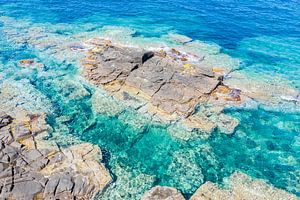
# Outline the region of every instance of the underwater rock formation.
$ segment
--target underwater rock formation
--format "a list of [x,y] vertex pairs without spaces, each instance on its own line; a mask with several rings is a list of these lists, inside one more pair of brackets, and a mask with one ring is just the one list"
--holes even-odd
[[221,200],[219,199],[226,200],[251,200],[255,199],[260,200],[264,199],[265,200],[295,200],[299,199],[296,196],[285,191],[274,187],[268,184],[263,181],[258,179],[254,179],[245,174],[238,172],[236,172],[229,177],[229,183],[230,189],[222,189],[210,182],[206,182],[206,183],[200,186],[200,187],[189,200]]
[[46,136],[49,128],[45,121],[45,117],[37,114],[25,113],[19,112],[16,119],[4,113],[0,113],[0,137],[1,141],[0,152],[0,197],[6,199],[91,199],[97,192],[101,191],[112,181],[109,173],[101,163],[97,162],[102,160],[101,153],[99,147],[86,143],[81,144],[64,149],[62,149],[54,144],[50,144],[41,138]]
[[148,191],[142,196],[141,200],[185,200],[185,198],[183,196],[177,189],[169,187],[163,186],[155,186],[157,187],[153,187],[150,191]]
[[[243,173],[239,172],[234,172],[226,181],[226,188],[224,189],[219,187],[213,183],[209,181],[200,186],[196,192],[192,196],[189,200],[255,200],[297,200],[298,198],[294,195],[283,190],[274,187],[259,179],[254,179],[247,175]],[[167,187],[163,186],[157,186],[152,188],[148,191],[142,196],[141,200],[183,200],[185,199],[179,191],[174,188]]]

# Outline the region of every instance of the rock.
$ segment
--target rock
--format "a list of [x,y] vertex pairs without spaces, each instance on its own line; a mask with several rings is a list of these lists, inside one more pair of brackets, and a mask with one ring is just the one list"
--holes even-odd
[[[195,62],[189,63],[185,60],[192,56],[173,48],[165,48],[156,52],[148,52],[141,49],[126,47],[121,47],[110,42],[108,45],[103,42],[98,42],[94,45],[97,51],[90,50],[82,63],[92,62],[93,67],[85,70],[85,76],[92,82],[110,92],[118,98],[126,102],[132,102],[132,99],[143,99],[139,102],[146,102],[141,105],[149,112],[156,114],[164,119],[171,120],[182,120],[188,129],[192,130],[196,129],[208,133],[215,129],[218,125],[216,121],[212,120],[205,116],[194,116],[197,106],[202,103],[207,101],[209,97],[221,93],[227,101],[239,101],[240,90],[234,89],[230,89],[224,86],[219,86],[222,80],[216,75],[217,70]],[[105,101],[106,98],[101,98],[93,99],[93,108],[96,112],[115,116],[123,110],[110,101]],[[219,124],[220,129],[227,126]]]
[[79,159],[81,158],[85,160],[102,160],[102,154],[99,147],[91,144],[89,143],[84,143],[76,145],[70,147],[69,149],[72,153],[73,156],[70,158],[68,159]]
[[14,186],[12,192],[12,197],[16,199],[20,199],[24,198],[29,199],[34,199],[34,198],[38,193],[42,192],[43,188],[38,182],[32,181],[25,181],[27,182],[22,182],[14,184]]
[[74,186],[73,191],[75,195],[84,195],[86,193],[85,189],[87,185],[88,181],[87,180],[84,176],[79,175],[75,177],[74,180]]
[[255,199],[274,200],[295,200],[299,199],[296,196],[285,191],[274,187],[259,179],[254,179],[247,175],[239,172],[236,172],[230,176],[229,181],[229,189],[221,189],[214,184],[210,182],[206,182],[205,184],[201,185],[199,189],[194,193],[190,200],[201,200],[205,199],[216,200],[232,200],[230,199],[239,200],[251,200]]
[[[3,123],[0,129],[1,138],[0,149],[0,196],[6,199],[90,199],[97,193],[105,188],[111,181],[110,175],[103,165],[99,162],[102,158],[100,148],[88,143],[79,144],[62,150],[53,148],[48,148],[50,144],[41,146],[35,144],[40,144],[43,139],[38,137],[38,134],[44,133],[46,125],[45,120],[41,115],[26,113],[18,113],[15,118],[5,114],[1,114]],[[11,129],[14,137],[8,137]],[[28,140],[32,140],[33,144],[28,145]],[[33,130],[36,134],[31,134]]]
[[55,195],[55,191],[59,183],[60,178],[60,174],[54,174],[54,175],[50,177],[45,187],[44,193],[44,197],[49,196],[49,195],[53,196]]
[[39,159],[43,156],[40,152],[39,150],[33,149],[31,150],[26,150],[22,152],[22,154],[24,158],[28,163],[32,161],[38,160]]
[[229,101],[236,102],[240,102],[241,100],[241,90],[237,89],[232,89],[227,86],[223,85],[220,85],[213,91],[211,97],[215,98],[215,100],[222,100],[227,102]]
[[193,195],[190,199],[191,200],[202,200],[206,199],[213,200],[229,200],[234,199],[236,198],[232,198],[231,193],[228,191],[220,189],[215,185],[211,182],[208,181],[202,185],[201,186]]
[[10,144],[11,143],[15,140],[14,139],[11,133],[10,128],[11,127],[7,126],[0,129],[0,140],[6,144]]
[[239,120],[230,116],[226,115],[222,113],[223,114],[218,115],[217,120],[216,118],[216,123],[220,132],[227,134],[232,134],[237,126],[238,126],[239,122]]
[[[91,63],[93,68],[84,68],[84,76],[93,83],[110,92],[124,101],[132,101],[132,98],[143,99],[141,102],[145,101],[149,112],[167,119],[177,120],[188,117],[194,113],[198,104],[206,100],[208,97],[221,82],[210,68],[204,67],[196,63],[191,64],[187,62],[190,55],[175,49],[169,49],[161,50],[165,53],[165,57],[161,55],[160,51],[157,52],[147,51],[140,49],[115,45],[111,43],[107,45],[102,42],[93,45],[98,51],[89,51],[81,63]],[[94,101],[93,106],[97,112],[108,114],[116,109],[115,113],[120,113],[116,106],[108,106],[104,98]],[[192,129],[200,127],[194,119],[194,123],[187,123],[187,125],[193,125]],[[108,112],[104,109],[112,107]],[[232,96],[237,96],[236,91]],[[128,98],[121,94],[127,94]],[[215,123],[212,127],[216,127]]]
[[172,33],[170,34],[168,34],[168,35],[170,39],[180,43],[186,43],[192,41],[192,39],[186,36],[178,34]]
[[215,123],[207,117],[203,115],[192,115],[184,120],[183,123],[184,124],[189,127],[190,127],[201,130],[201,131],[205,133],[209,133],[213,131],[217,126],[217,124]]
[[15,128],[13,132],[14,137],[18,140],[21,140],[27,138],[31,136],[31,132],[28,126],[30,125],[26,124],[26,122],[24,123],[16,124]]
[[34,60],[32,59],[23,59],[25,60],[20,60],[19,63],[23,65],[30,65],[34,63]]
[[202,171],[201,166],[199,166],[196,160],[196,154],[197,152],[190,150],[187,151],[183,150],[179,150],[175,152],[174,152],[172,161],[168,168],[167,172],[166,173],[170,176],[175,177],[177,178],[172,179],[172,182],[168,182],[177,188],[181,188],[182,193],[187,193],[192,190],[196,190],[198,186],[202,184],[204,181],[204,176]]
[[23,59],[25,60],[20,60],[19,63],[21,66],[22,67],[38,68],[42,68],[45,66],[41,63],[37,62],[33,59]]
[[59,183],[56,189],[56,193],[58,194],[60,193],[67,192],[67,191],[71,193],[73,188],[74,184],[71,179],[71,176],[69,174],[63,173],[65,174],[60,175],[59,179]]
[[148,60],[154,56],[154,52],[150,51],[146,52],[145,52],[142,57],[142,64],[146,62]]
[[12,122],[12,117],[3,113],[0,113],[0,128],[4,127],[5,126],[6,126]]
[[157,187],[153,187],[150,191],[147,191],[141,198],[141,200],[185,200],[185,199],[182,195],[177,189],[169,187],[163,186],[155,186]]

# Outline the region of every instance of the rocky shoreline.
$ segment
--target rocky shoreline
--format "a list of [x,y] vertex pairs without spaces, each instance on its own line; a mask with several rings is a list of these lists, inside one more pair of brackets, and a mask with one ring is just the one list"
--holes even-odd
[[[204,133],[210,134],[213,130],[217,129],[226,134],[232,134],[240,121],[222,112],[227,106],[238,107],[256,106],[255,102],[263,102],[267,104],[282,104],[286,102],[299,105],[300,97],[297,91],[289,88],[251,80],[238,71],[218,65],[210,64],[209,56],[187,53],[186,48],[197,44],[189,43],[190,39],[180,38],[179,42],[184,43],[185,47],[165,47],[145,50],[142,48],[132,47],[113,42],[108,38],[92,38],[89,34],[81,36],[68,37],[48,31],[40,27],[32,27],[30,23],[27,28],[14,27],[18,22],[4,17],[0,19],[6,28],[6,34],[10,41],[19,45],[28,45],[33,49],[41,52],[41,57],[53,59],[67,68],[69,64],[82,66],[82,75],[100,90],[104,89],[118,103],[122,102],[138,111],[142,116],[147,115],[169,124],[182,125],[185,129],[180,129],[170,133],[174,137],[185,140],[192,140],[189,134],[183,132],[197,132],[196,137]],[[1,96],[0,135],[1,142],[0,163],[0,198],[10,199],[90,199],[105,190],[112,182],[111,176],[102,163],[102,156],[99,147],[88,143],[84,143],[63,148],[51,140],[46,140],[51,129],[45,122],[47,111],[51,109],[51,103],[43,96],[36,92],[31,84],[25,81],[1,81],[0,92]],[[270,186],[262,181],[253,179],[243,173],[235,173],[229,179],[230,188],[223,189],[210,182],[203,183],[190,199],[194,200],[211,199],[285,199],[298,199],[294,195]],[[145,200],[174,199],[185,199],[179,190],[163,186],[156,186],[141,198]],[[97,96],[95,91],[91,100],[94,112],[109,114],[115,112],[121,112],[119,108],[115,110],[101,95]],[[43,69],[48,66],[37,59],[30,58],[18,61],[18,66],[25,70],[39,70],[46,76],[51,76]],[[70,84],[71,92],[67,89],[59,92],[69,95],[79,97],[91,95],[81,84],[63,83],[63,78],[61,87]],[[142,176],[138,181],[145,180]],[[17,108],[24,107],[26,111]]]
[[[4,113],[0,113],[0,137],[1,141],[0,162],[0,193],[1,199],[93,199],[94,196],[102,191],[112,182],[112,178],[101,162],[102,156],[99,147],[88,143],[84,143],[66,148],[62,148],[43,139],[48,133],[49,128],[43,116],[20,111],[17,117],[14,118]],[[234,173],[229,179],[229,189],[223,189],[210,182],[203,183],[189,200],[217,200],[221,199],[226,200],[250,200],[255,199],[278,200],[297,200],[296,196],[267,184],[263,181],[259,180],[255,180],[243,173]],[[182,200],[186,199],[179,191],[173,188],[162,186],[155,186],[141,197],[141,200]]]
[[209,66],[201,64],[205,57],[200,58],[195,55],[183,53],[175,49],[162,49],[158,51],[147,51],[142,49],[126,47],[113,44],[109,40],[93,39],[88,42],[92,46],[85,57],[81,62],[84,69],[84,75],[89,81],[111,93],[115,97],[126,102],[130,101],[133,108],[137,105],[137,110],[142,110],[168,121],[179,121],[190,130],[199,130],[205,132],[210,132],[217,127],[222,131],[229,134],[233,132],[235,128],[238,124],[237,120],[222,114],[223,106],[210,110],[215,119],[212,120],[202,112],[197,112],[199,104],[208,104],[218,99],[219,103],[224,101],[238,105],[241,104],[242,92],[238,89],[233,89],[223,84],[225,69],[213,68]]
[[[239,172],[236,172],[229,177],[229,188],[224,189],[219,187],[211,182],[207,182],[200,186],[199,188],[192,196],[189,200],[255,200],[297,200],[297,197],[282,190],[273,187],[269,185],[263,181],[258,179],[256,181],[247,175]],[[185,200],[182,194],[177,190],[173,188],[162,186],[156,186],[151,189],[144,194],[141,200]]]
[[27,113],[23,113],[14,118],[4,113],[0,113],[0,137],[1,141],[0,156],[0,193],[1,199],[92,199],[96,194],[104,189],[112,180],[110,174],[101,163],[102,157],[99,147],[86,143],[81,144],[62,149],[57,146],[53,143],[49,144],[43,139],[48,133],[48,127],[43,116]]

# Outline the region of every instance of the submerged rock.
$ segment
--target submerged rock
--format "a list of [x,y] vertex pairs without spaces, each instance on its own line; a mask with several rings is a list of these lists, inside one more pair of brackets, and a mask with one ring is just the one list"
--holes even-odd
[[181,43],[186,43],[192,41],[192,38],[182,35],[173,33],[169,33],[171,34],[168,34],[169,38],[174,41]]
[[210,182],[207,182],[201,186],[194,194],[189,200],[202,200],[206,199],[215,200],[247,200],[259,199],[270,200],[295,200],[299,199],[296,196],[285,191],[274,187],[259,179],[254,179],[247,175],[239,172],[236,172],[230,176],[229,181],[229,189],[223,189]]
[[45,65],[41,63],[36,61],[35,59],[22,59],[24,60],[20,60],[19,63],[21,67],[28,68],[43,68],[44,66]]
[[158,186],[154,187],[150,190],[145,193],[141,198],[141,200],[185,200],[185,199],[182,195],[177,189],[169,187],[163,186]]

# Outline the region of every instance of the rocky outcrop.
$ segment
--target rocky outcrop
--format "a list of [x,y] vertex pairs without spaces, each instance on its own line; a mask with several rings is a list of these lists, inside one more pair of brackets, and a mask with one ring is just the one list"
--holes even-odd
[[[96,85],[102,87],[113,94],[114,96],[126,101],[126,99],[142,98],[147,102],[142,108],[146,108],[149,113],[154,113],[168,120],[179,120],[183,119],[184,124],[193,129],[195,128],[204,131],[210,131],[219,125],[213,122],[211,128],[204,127],[200,124],[207,124],[202,116],[194,115],[194,114],[199,103],[206,103],[212,94],[217,95],[222,83],[222,76],[206,65],[201,65],[202,58],[179,51],[175,49],[163,49],[155,51],[146,51],[142,49],[120,46],[113,44],[107,40],[95,39],[88,42],[92,46],[87,55],[82,61],[82,65],[84,68],[84,74],[86,78]],[[237,102],[241,100],[240,95],[241,91],[222,86],[226,89],[226,94],[223,94],[225,100]],[[234,129],[237,124],[231,123],[234,127],[229,129]]]
[[200,187],[191,198],[190,200],[255,200],[295,200],[299,199],[296,196],[285,191],[274,187],[268,184],[261,180],[257,179],[253,179],[247,175],[239,172],[235,172],[237,173],[233,173],[229,179],[229,183],[230,189],[222,189],[210,182],[207,182]]
[[[274,187],[259,179],[254,179],[247,175],[240,172],[236,172],[229,177],[228,184],[226,183],[227,189],[220,188],[215,184],[209,181],[200,186],[196,192],[192,196],[189,200],[299,200],[296,196],[283,190]],[[157,186],[149,190],[142,196],[141,200],[183,200],[185,199],[182,195],[177,189],[169,187],[161,186]]]
[[100,149],[96,146],[87,143],[81,144],[64,149],[60,149],[59,147],[49,143],[41,138],[47,134],[48,127],[43,116],[26,113],[20,114],[15,118],[4,113],[0,113],[0,137],[1,141],[0,150],[0,197],[6,199],[91,199],[97,192],[102,191],[111,180],[110,174],[101,163],[97,162],[102,160]]
[[[137,95],[141,95],[147,99],[153,106],[169,115],[176,114],[182,116],[188,116],[193,112],[194,108],[198,102],[209,94],[217,87],[220,82],[209,69],[204,69],[197,66],[187,65],[186,69],[194,67],[190,74],[185,73],[183,64],[169,58],[165,55],[139,49],[124,47],[120,47],[104,42],[99,44],[89,52],[87,57],[83,62],[87,78],[97,85],[102,85],[107,89],[113,92],[124,90],[129,91]],[[180,52],[173,51],[176,55],[180,55]]]
[[158,186],[154,187],[150,190],[145,193],[142,197],[141,200],[185,200],[185,198],[183,196],[177,189],[169,187],[163,186]]

